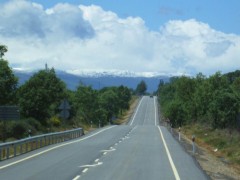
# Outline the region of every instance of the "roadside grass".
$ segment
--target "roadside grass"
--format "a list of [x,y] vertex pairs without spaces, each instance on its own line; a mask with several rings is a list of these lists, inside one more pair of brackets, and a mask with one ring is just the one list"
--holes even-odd
[[192,125],[187,125],[183,127],[182,126],[182,131],[190,140],[193,134],[196,138],[196,143],[202,147],[208,149],[210,153],[220,158],[226,163],[231,164],[236,167],[240,170],[240,133],[236,131],[232,131],[224,129],[225,130],[219,129],[213,129],[206,125],[198,124],[190,124]]

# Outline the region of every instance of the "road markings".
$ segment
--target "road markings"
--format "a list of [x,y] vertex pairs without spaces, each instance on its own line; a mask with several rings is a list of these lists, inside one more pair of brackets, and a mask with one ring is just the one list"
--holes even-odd
[[80,142],[84,140],[88,139],[101,133],[114,127],[115,127],[117,126],[112,126],[110,127],[109,127],[100,131],[97,132],[93,134],[86,137],[82,138],[78,140],[73,141],[66,143],[56,146],[53,147],[48,149],[35,154],[22,159],[8,164],[0,167],[0,170],[8,167],[22,162],[33,158],[37,156],[41,155],[48,152],[61,147],[75,143]]
[[117,150],[113,148],[114,149],[107,150],[103,150],[100,152],[111,152]]
[[86,173],[88,170],[88,168],[86,168],[81,172]]
[[172,169],[176,180],[180,180],[180,178],[177,170],[172,159],[171,155],[169,151],[166,143],[161,130],[160,126],[158,126],[158,127],[161,137],[162,138],[165,149],[170,163]]
[[143,98],[142,96],[140,103],[139,103],[136,111],[132,120],[130,124],[130,127],[132,125],[134,121],[139,108],[142,102]]
[[102,153],[105,155],[108,153],[106,152]]
[[95,162],[99,162],[99,159],[96,159]]
[[94,167],[104,164],[102,162],[98,162],[98,163],[90,165],[83,165],[78,167],[82,168],[86,168],[85,169],[92,167]]
[[77,176],[73,179],[71,180],[78,180],[80,177],[80,175]]
[[154,96],[154,102],[155,116],[155,126],[157,126],[157,109],[156,102],[156,98]]

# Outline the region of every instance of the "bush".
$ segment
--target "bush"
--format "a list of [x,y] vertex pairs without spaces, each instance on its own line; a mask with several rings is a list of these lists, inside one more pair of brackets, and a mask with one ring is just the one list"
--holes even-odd
[[27,122],[32,128],[31,127],[33,135],[34,134],[36,130],[36,133],[38,131],[42,131],[43,129],[43,127],[41,123],[37,120],[33,118],[30,118],[26,120],[26,124]]
[[25,122],[27,121],[11,121],[13,122],[9,122],[7,126],[7,134],[8,138],[11,137],[18,139],[20,139],[28,136],[28,132],[30,128],[31,130],[31,126],[30,126]]
[[52,116],[54,117],[51,117],[49,121],[50,125],[57,127],[59,127],[61,124],[61,120],[56,116]]

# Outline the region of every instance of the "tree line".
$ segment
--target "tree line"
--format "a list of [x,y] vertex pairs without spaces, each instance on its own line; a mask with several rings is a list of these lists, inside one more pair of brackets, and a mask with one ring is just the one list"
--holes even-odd
[[167,83],[160,81],[157,93],[158,93],[159,99],[164,117],[170,120],[172,125],[176,127],[181,126],[185,124],[196,123],[203,123],[210,127],[215,128],[233,128],[235,129],[240,127],[239,117],[240,103],[240,72],[238,69],[237,71],[225,74],[221,74],[220,72],[216,72],[214,75],[207,77],[200,73],[195,76],[197,77],[189,77],[185,76],[179,77],[174,77]]
[[[129,108],[129,103],[132,97],[132,91],[128,88],[124,86],[114,87],[105,87],[99,90],[96,90],[89,86],[80,83],[75,91],[67,89],[66,85],[62,80],[57,77],[54,69],[48,69],[40,70],[27,80],[24,84],[20,85],[18,83],[18,79],[14,74],[7,61],[2,58],[7,51],[7,47],[0,44],[0,106],[9,105],[18,105],[20,109],[21,119],[20,121],[13,121],[6,123],[9,125],[3,130],[3,121],[0,121],[0,130],[8,137],[20,138],[25,137],[30,128],[32,134],[49,131],[50,128],[71,126],[77,127],[83,124],[92,124],[98,126],[100,122],[101,126],[109,123],[113,123],[114,119],[120,115]],[[63,99],[67,99],[70,105],[70,116],[67,121],[59,117],[60,111],[59,107]],[[0,139],[2,139],[3,133],[0,133]]]

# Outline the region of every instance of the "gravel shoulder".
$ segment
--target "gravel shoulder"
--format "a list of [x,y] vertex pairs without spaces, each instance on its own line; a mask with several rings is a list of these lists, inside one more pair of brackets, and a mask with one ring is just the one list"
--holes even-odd
[[[216,180],[239,180],[240,178],[240,168],[237,166],[230,163],[222,157],[210,147],[203,147],[200,145],[196,145],[196,152],[197,153],[193,154],[192,149],[192,144],[191,137],[187,137],[187,136],[181,133],[181,139],[179,143],[183,146],[183,147],[190,155],[194,157],[201,167],[211,179]],[[172,132],[173,137],[178,141],[179,141],[179,135],[177,130],[173,129]]]

